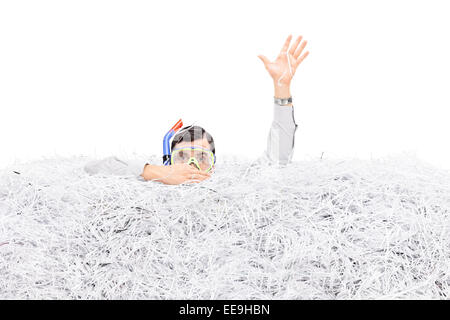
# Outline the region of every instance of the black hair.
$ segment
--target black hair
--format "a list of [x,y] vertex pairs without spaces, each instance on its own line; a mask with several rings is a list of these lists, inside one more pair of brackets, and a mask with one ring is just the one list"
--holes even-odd
[[214,140],[210,134],[202,127],[198,126],[190,125],[192,126],[187,126],[182,128],[173,138],[171,145],[171,150],[173,150],[176,145],[181,142],[186,141],[190,142],[201,139],[206,138],[210,145],[210,149],[215,156],[215,147]]

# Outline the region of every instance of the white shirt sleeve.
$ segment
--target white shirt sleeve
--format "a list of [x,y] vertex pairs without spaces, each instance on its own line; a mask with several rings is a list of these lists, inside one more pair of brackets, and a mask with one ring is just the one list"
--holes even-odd
[[145,165],[146,164],[139,160],[135,160],[125,161],[113,156],[99,160],[93,161],[86,164],[84,168],[85,171],[90,174],[121,175],[131,175],[140,178],[143,171]]
[[291,162],[294,150],[295,134],[298,126],[295,122],[294,113],[294,107],[286,106],[281,106],[275,103],[274,105],[273,121],[269,133],[267,141],[267,148],[259,161],[274,164],[286,165]]

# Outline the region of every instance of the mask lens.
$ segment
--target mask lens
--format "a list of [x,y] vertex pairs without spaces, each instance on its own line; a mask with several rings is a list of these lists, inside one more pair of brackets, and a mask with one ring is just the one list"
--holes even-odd
[[210,153],[207,152],[202,150],[194,150],[194,153],[193,158],[194,156],[197,160],[200,166],[201,170],[206,171],[204,170],[208,170],[211,167],[213,159],[212,158],[210,154]]
[[176,150],[173,154],[172,153],[173,163],[184,163],[188,161],[190,157],[190,154],[189,150],[180,149],[182,150]]

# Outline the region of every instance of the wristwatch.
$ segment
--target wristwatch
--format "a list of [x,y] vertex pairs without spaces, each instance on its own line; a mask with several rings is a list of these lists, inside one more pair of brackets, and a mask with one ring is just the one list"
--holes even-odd
[[274,103],[279,105],[281,106],[285,106],[291,104],[292,104],[292,96],[288,98],[280,98],[274,97]]

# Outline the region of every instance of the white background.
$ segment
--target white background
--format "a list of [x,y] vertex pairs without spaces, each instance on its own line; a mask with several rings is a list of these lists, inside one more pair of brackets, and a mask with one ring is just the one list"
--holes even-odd
[[296,119],[298,126],[294,160],[324,157],[353,157],[366,158],[410,152],[435,165],[450,168],[449,127],[450,93],[450,19],[446,1],[210,1],[0,1],[0,167],[16,160],[21,161],[56,156],[86,155],[101,156],[131,153],[162,154],[162,136],[181,117],[187,125],[195,122],[209,130],[216,140],[217,154],[235,154],[257,157],[264,150],[272,115],[273,84],[257,55],[261,53],[274,60],[288,34],[303,35],[308,41],[309,56],[299,68],[292,84]]

